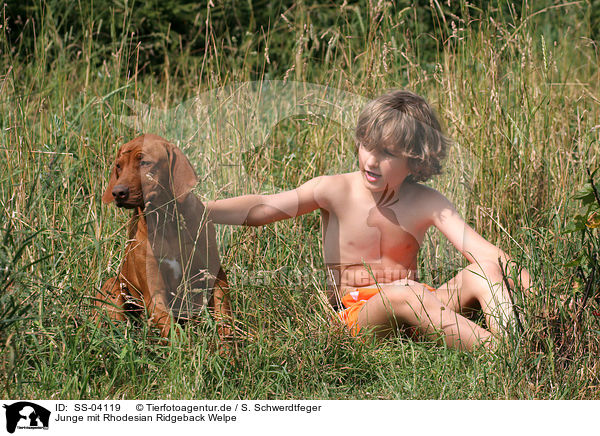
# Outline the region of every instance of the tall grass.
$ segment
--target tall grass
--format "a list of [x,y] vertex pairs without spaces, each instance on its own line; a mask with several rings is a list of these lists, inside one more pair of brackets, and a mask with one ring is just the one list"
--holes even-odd
[[[590,38],[591,3],[523,4],[517,11],[508,3],[481,9],[462,1],[460,18],[435,1],[425,11],[433,17],[434,28],[420,34],[418,13],[412,8],[395,8],[386,2],[319,6],[297,1],[260,34],[246,35],[239,45],[221,34],[208,9],[204,23],[204,51],[192,55],[186,48],[165,50],[149,71],[133,33],[132,12],[118,25],[89,18],[81,41],[57,32],[51,5],[23,25],[28,35],[36,31],[30,49],[9,34],[10,17],[2,16],[0,88],[0,201],[2,205],[0,228],[17,236],[0,247],[2,266],[11,267],[11,280],[0,283],[1,395],[6,398],[366,398],[370,399],[543,398],[598,398],[599,323],[597,298],[588,298],[581,311],[584,285],[575,268],[564,266],[579,254],[586,241],[563,232],[579,207],[570,197],[586,180],[586,169],[599,167],[600,72],[598,43]],[[91,320],[90,300],[105,278],[116,269],[123,250],[126,213],[100,204],[100,197],[116,147],[140,132],[116,120],[130,114],[129,99],[167,110],[210,90],[249,80],[283,80],[323,84],[370,98],[389,88],[410,88],[426,96],[438,111],[456,145],[449,158],[447,172],[431,183],[454,200],[467,221],[489,240],[507,251],[534,276],[536,293],[525,298],[517,293],[524,328],[494,354],[465,354],[403,338],[383,341],[351,339],[342,328],[331,326],[316,293],[325,288],[318,213],[260,228],[219,228],[222,259],[229,272],[238,336],[230,354],[218,354],[215,329],[209,318],[183,327],[183,334],[165,346],[152,328],[137,320],[98,328]],[[264,192],[289,188],[320,174],[347,170],[354,158],[352,131],[328,119],[301,115],[279,122],[262,144],[238,144],[232,153],[241,155],[248,182],[232,188],[215,181],[222,145],[216,135],[205,144],[181,143],[203,178],[197,192],[206,199],[247,191]],[[424,244],[419,263],[423,280],[438,287],[465,263],[433,231]],[[106,27],[120,30],[109,49],[98,40]]]

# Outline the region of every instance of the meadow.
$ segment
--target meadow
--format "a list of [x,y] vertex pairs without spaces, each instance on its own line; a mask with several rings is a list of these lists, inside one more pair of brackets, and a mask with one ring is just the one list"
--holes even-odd
[[[0,10],[0,367],[1,398],[50,399],[597,399],[600,393],[600,271],[597,267],[600,237],[591,215],[596,208],[593,186],[600,186],[600,177],[592,174],[600,165],[600,33],[597,1],[547,2],[456,2],[373,2],[248,2],[241,13],[231,9],[237,2],[219,1],[199,7],[180,1],[180,15],[189,19],[177,32],[147,5],[111,2],[104,10],[55,0],[22,11],[12,1]],[[149,128],[178,144],[189,157],[201,178],[195,193],[205,200],[252,192],[274,192],[291,188],[315,176],[356,169],[352,124],[360,108],[354,105],[392,88],[407,88],[425,96],[437,111],[453,144],[444,173],[429,183],[452,199],[469,224],[508,253],[534,277],[535,293],[525,296],[519,288],[513,293],[521,324],[496,351],[465,353],[404,337],[382,340],[353,338],[340,326],[332,325],[317,293],[325,288],[318,212],[260,228],[218,227],[222,259],[229,277],[237,337],[229,353],[219,353],[215,326],[209,318],[186,324],[167,345],[147,323],[133,320],[99,328],[92,320],[92,299],[106,278],[116,271],[125,245],[126,212],[100,203],[116,148]],[[244,112],[254,101],[232,105],[218,96],[257,96],[257,88],[243,88],[247,82],[272,84],[319,99],[318,90],[336,90],[344,117],[291,109],[287,117],[255,120]],[[421,251],[419,268],[423,281],[439,287],[466,263],[432,230]],[[205,114],[199,117],[196,102],[204,102]],[[282,104],[275,94],[267,103]]]

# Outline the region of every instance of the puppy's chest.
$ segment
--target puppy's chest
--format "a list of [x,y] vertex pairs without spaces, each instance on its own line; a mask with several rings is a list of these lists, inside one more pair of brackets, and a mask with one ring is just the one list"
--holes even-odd
[[183,271],[182,266],[179,260],[171,258],[164,258],[158,260],[161,271],[167,283],[172,283],[178,285],[183,277]]
[[156,220],[159,222],[149,222],[148,229],[148,239],[151,252],[150,254],[155,260],[158,266],[164,281],[168,288],[175,288],[181,283],[183,279],[188,280],[189,270],[197,267],[200,261],[199,257],[203,244],[203,239],[198,237],[193,238],[192,233],[188,228],[183,220],[171,221],[164,220],[161,226],[161,220]]
[[190,229],[184,219],[180,219],[174,220],[160,219],[155,222],[149,220],[148,225],[148,238],[154,252],[163,256],[174,258],[192,250],[196,242]]

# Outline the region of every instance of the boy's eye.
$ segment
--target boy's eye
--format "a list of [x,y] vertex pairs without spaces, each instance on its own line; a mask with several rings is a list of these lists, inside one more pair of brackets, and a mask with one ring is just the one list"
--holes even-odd
[[152,163],[150,161],[142,160],[140,162],[140,166],[148,166]]
[[395,153],[392,150],[388,149],[384,149],[384,154],[388,155],[389,156],[395,157]]

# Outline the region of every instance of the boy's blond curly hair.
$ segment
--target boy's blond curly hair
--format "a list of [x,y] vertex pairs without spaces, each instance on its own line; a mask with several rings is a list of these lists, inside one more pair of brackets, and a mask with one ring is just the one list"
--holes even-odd
[[404,154],[408,159],[408,165],[411,173],[407,180],[413,182],[426,181],[434,175],[441,173],[441,161],[446,157],[446,149],[450,142],[443,134],[440,123],[435,113],[423,98],[409,91],[403,90],[393,90],[367,103],[359,117],[355,132],[356,142],[369,150],[377,146],[387,145]]

